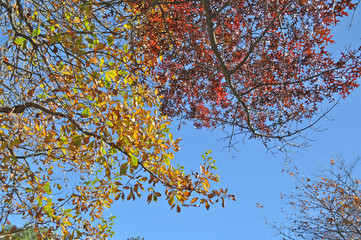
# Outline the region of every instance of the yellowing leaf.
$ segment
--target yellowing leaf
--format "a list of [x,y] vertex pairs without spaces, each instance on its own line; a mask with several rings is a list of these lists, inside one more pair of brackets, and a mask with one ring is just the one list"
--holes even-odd
[[174,203],[174,195],[172,195],[169,199],[168,201],[169,205],[173,205]]
[[129,153],[129,155],[131,158],[132,164],[135,166],[139,165],[138,164],[138,158],[131,153]]
[[125,28],[129,30],[133,28],[132,27],[130,23],[126,23],[124,26]]
[[170,165],[170,160],[168,156],[166,155],[165,154],[164,158],[166,165]]
[[51,194],[52,192],[50,187],[50,183],[48,182],[46,182],[44,186],[44,189],[47,194]]
[[90,110],[89,108],[85,108],[82,112],[82,115],[88,117],[92,116],[91,115]]

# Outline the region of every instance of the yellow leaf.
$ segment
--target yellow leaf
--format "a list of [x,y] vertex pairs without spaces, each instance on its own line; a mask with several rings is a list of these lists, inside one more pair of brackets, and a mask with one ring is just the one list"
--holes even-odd
[[129,30],[133,28],[132,27],[130,23],[126,23],[124,26],[125,28]]
[[198,200],[198,197],[195,197],[195,199],[194,197],[190,203],[191,204],[192,204]]
[[174,203],[174,196],[172,195],[169,199],[168,201],[169,205],[173,205]]

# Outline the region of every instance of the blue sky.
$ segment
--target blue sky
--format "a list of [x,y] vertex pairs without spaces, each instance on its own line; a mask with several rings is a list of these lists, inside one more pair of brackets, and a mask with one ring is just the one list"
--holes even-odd
[[[282,221],[280,194],[290,192],[293,186],[293,181],[290,176],[281,172],[284,166],[284,155],[280,153],[275,156],[268,151],[260,142],[245,140],[238,144],[239,152],[233,151],[234,158],[225,147],[226,143],[217,140],[225,136],[220,130],[210,131],[193,129],[191,125],[185,126],[178,131],[176,121],[173,126],[173,132],[176,137],[182,137],[181,150],[174,156],[188,169],[198,169],[201,162],[201,156],[207,148],[213,151],[213,156],[217,161],[218,168],[217,172],[221,177],[219,187],[227,187],[237,198],[236,202],[226,201],[226,207],[222,208],[220,204],[212,206],[208,212],[205,208],[183,208],[181,213],[171,210],[165,199],[161,197],[158,202],[148,205],[144,197],[135,201],[119,201],[109,210],[116,218],[114,228],[116,235],[115,239],[126,239],[133,236],[140,236],[148,240],[191,240],[248,239],[252,240],[279,239],[281,238],[274,236],[274,231],[267,226],[262,215],[271,220]],[[351,161],[361,153],[360,145],[361,141],[361,89],[357,89],[330,112],[328,119],[323,119],[320,124],[322,132],[307,131],[308,137],[314,140],[308,149],[294,149],[290,155],[293,164],[297,165],[301,172],[306,174],[329,163],[331,158],[340,155],[346,160]],[[351,22],[349,17],[334,33],[337,44],[332,48],[336,51],[342,49],[349,42],[360,43],[361,11],[359,8],[350,32],[346,26]],[[264,207],[262,212],[256,207],[256,203],[261,203]]]
[[[258,142],[246,141],[239,146],[240,150],[234,159],[227,150],[222,150],[224,143],[216,140],[223,135],[218,131],[211,132],[194,130],[189,126],[181,129],[177,136],[182,136],[181,151],[175,156],[182,159],[188,168],[196,167],[201,163],[199,156],[207,149],[213,149],[213,156],[217,159],[218,173],[221,177],[220,187],[227,187],[238,197],[236,202],[227,201],[224,209],[219,205],[212,206],[209,211],[202,208],[183,208],[181,214],[170,210],[168,204],[160,199],[158,203],[147,204],[145,198],[134,201],[116,203],[110,211],[117,216],[114,228],[116,235],[115,239],[125,239],[132,236],[140,236],[148,240],[186,240],[206,239],[210,240],[227,239],[246,239],[255,240],[276,239],[273,230],[266,225],[262,214],[269,219],[282,221],[280,193],[291,191],[293,186],[292,179],[289,175],[281,172],[284,165],[284,159],[282,153],[275,156],[270,153]],[[326,130],[322,132],[309,132],[309,136],[315,140],[309,150],[300,150],[292,155],[292,162],[298,166],[300,170],[306,174],[313,170],[329,163],[331,158],[339,154],[346,160],[352,161],[356,156],[361,155],[361,113],[360,109],[361,95],[361,89],[357,89],[353,94],[339,104],[330,115],[334,120],[323,120],[322,125]],[[264,207],[262,212],[256,207],[256,203],[261,203]]]

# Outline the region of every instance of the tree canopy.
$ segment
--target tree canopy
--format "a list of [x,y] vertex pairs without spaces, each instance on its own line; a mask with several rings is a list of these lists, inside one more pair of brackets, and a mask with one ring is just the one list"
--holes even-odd
[[327,47],[334,43],[332,29],[341,19],[354,11],[359,1],[310,0],[244,0],[240,1],[210,0],[200,1],[135,1],[131,6],[138,24],[134,24],[132,43],[140,49],[149,62],[159,57],[161,61],[152,71],[153,81],[158,84],[164,97],[162,101],[162,111],[169,116],[178,116],[185,120],[192,120],[196,127],[205,127],[210,128],[222,126],[232,126],[231,137],[240,134],[248,134],[253,138],[259,138],[266,142],[273,139],[290,141],[299,136],[302,131],[311,126],[323,114],[318,111],[321,102],[334,102],[336,93],[344,97],[353,89],[358,86],[357,80],[360,76],[360,45],[340,51],[340,57],[336,58]]
[[[169,205],[179,211],[184,206],[203,204],[208,209],[212,203],[235,197],[223,189],[210,190],[210,181],[218,181],[218,176],[211,171],[215,169],[212,158],[206,153],[200,171],[187,174],[181,166],[172,166],[173,152],[179,150],[179,139],[174,139],[169,131],[169,119],[159,113],[160,97],[159,92],[138,79],[149,75],[149,69],[154,63],[145,61],[134,47],[131,52],[127,43],[128,19],[113,13],[113,8],[102,2],[66,1],[10,1],[0,0],[2,34],[1,43],[0,117],[1,199],[0,223],[3,227],[9,223],[9,217],[17,215],[30,220],[36,229],[45,225],[49,231],[40,235],[44,238],[59,230],[68,239],[83,239],[95,236],[102,239],[112,236],[111,223],[114,216],[107,220],[102,213],[118,199],[129,200],[141,197],[143,191],[147,192],[147,202],[157,201],[161,194],[157,189],[158,185],[162,186]],[[121,9],[122,4],[112,4]]]
[[[177,117],[193,121],[196,127],[208,127],[229,126],[233,129],[230,138],[243,132],[266,143],[273,139],[287,142],[312,125],[320,104],[326,101],[333,102],[335,92],[344,97],[357,86],[361,71],[360,48],[346,49],[339,58],[333,57],[326,47],[334,43],[330,29],[343,17],[356,8],[356,1],[254,0],[119,1],[109,0],[0,0],[0,24],[2,36],[0,40],[0,154],[0,223],[3,227],[0,236],[5,234],[5,228],[12,216],[17,215],[30,220],[40,237],[45,239],[56,232],[69,239],[88,239],[93,236],[104,239],[115,235],[111,229],[113,217],[105,218],[103,213],[117,200],[134,200],[146,192],[147,203],[158,200],[161,188],[170,206],[180,212],[182,206],[204,205],[207,209],[214,203],[236,198],[226,190],[210,188],[212,181],[218,182],[213,158],[206,151],[199,171],[186,172],[182,166],[173,164],[174,152],[179,150],[179,141],[169,131],[170,120]],[[36,230],[46,225],[46,233]]]

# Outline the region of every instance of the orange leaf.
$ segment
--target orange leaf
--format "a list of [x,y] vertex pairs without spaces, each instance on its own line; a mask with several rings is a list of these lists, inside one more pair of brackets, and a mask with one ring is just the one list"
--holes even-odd
[[198,197],[195,197],[195,199],[194,197],[190,203],[191,204],[192,204],[198,200]]

